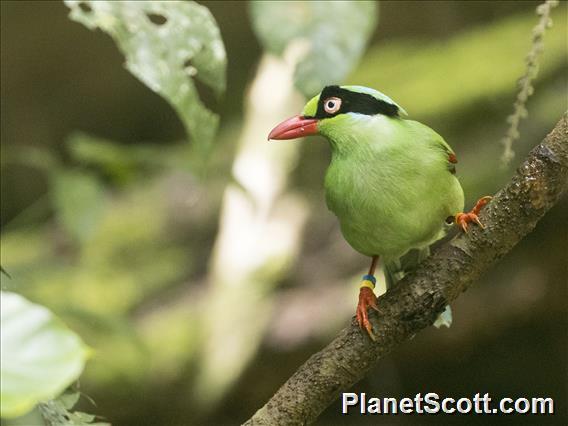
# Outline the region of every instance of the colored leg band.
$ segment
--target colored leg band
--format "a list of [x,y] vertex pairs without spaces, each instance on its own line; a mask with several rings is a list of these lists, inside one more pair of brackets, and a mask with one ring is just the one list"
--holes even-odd
[[370,290],[374,290],[376,283],[376,278],[372,275],[366,275],[362,277],[362,281],[360,285],[360,288],[362,288],[366,287],[372,289]]
[[371,282],[374,285],[376,285],[376,278],[372,275],[364,275],[362,278],[362,280],[366,280]]

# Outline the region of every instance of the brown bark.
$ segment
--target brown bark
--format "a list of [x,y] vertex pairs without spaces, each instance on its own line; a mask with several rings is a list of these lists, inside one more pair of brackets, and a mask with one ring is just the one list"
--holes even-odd
[[408,275],[379,299],[379,312],[370,314],[377,339],[374,343],[358,327],[354,320],[325,348],[311,357],[245,425],[300,425],[313,423],[322,411],[346,390],[361,379],[386,354],[419,331],[431,325],[446,305],[454,300],[472,284],[488,268],[506,254],[526,235],[533,230],[539,220],[557,201],[568,186],[568,111],[544,141],[533,149],[507,186],[498,192],[490,203],[481,211],[480,218],[486,229],[470,226],[469,234],[460,234],[440,247],[435,253],[423,262],[415,273]]

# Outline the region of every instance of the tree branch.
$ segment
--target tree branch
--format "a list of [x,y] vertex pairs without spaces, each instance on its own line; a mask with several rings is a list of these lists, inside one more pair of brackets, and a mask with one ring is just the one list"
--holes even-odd
[[325,348],[311,357],[245,425],[300,425],[313,423],[322,411],[338,397],[340,393],[360,380],[385,355],[421,330],[431,325],[446,305],[454,300],[472,284],[488,268],[507,253],[526,235],[533,230],[539,220],[557,201],[568,186],[568,115],[567,111],[544,141],[533,149],[507,186],[498,192],[491,202],[483,209],[480,217],[487,229],[471,226],[469,234],[459,234],[422,263],[416,272],[408,275],[379,299],[379,312],[371,314],[377,341],[373,342],[359,328],[354,320]]

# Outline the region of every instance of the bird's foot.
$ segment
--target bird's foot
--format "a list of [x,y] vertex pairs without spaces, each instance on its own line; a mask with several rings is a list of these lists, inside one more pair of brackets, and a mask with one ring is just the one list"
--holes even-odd
[[464,232],[468,233],[468,223],[475,223],[485,230],[485,226],[480,222],[478,215],[481,210],[492,198],[491,196],[485,196],[478,200],[476,204],[470,212],[466,213],[462,212],[455,215],[454,220],[455,224],[459,226]]
[[372,325],[369,320],[368,313],[368,309],[371,308],[378,311],[377,302],[377,298],[373,291],[376,281],[373,275],[365,275],[360,287],[359,299],[356,312],[356,316],[359,326],[366,331],[371,339],[375,342],[376,338],[373,332]]

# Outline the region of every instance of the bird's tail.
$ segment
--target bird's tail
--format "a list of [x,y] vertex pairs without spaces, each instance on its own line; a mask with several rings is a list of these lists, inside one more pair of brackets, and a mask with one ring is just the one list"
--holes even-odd
[[[421,249],[414,249],[395,261],[388,261],[384,263],[385,284],[387,290],[393,286],[407,274],[415,270],[421,262],[429,256],[430,252],[429,246]],[[449,304],[442,313],[438,317],[434,323],[435,327],[439,328],[442,326],[450,327],[452,322],[452,313]]]

